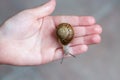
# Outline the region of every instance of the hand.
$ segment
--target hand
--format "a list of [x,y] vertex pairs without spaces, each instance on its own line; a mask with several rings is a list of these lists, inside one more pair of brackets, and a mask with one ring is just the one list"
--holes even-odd
[[73,40],[70,44],[73,56],[74,55],[83,53],[87,51],[88,47],[87,45],[92,44],[99,43],[100,41],[100,35],[99,35],[102,31],[101,27],[99,25],[95,24],[95,20],[93,17],[87,16],[81,16],[83,17],[75,16],[47,16],[49,15],[54,11],[55,5],[56,5],[55,0],[50,0],[50,1],[42,6],[31,9],[28,9],[21,12],[4,22],[0,29],[0,63],[2,64],[21,65],[37,65],[47,63],[61,58],[63,53],[62,54],[62,49],[60,44],[58,43],[55,32],[56,30],[56,25],[57,25],[63,22],[69,23],[74,27],[75,35]]

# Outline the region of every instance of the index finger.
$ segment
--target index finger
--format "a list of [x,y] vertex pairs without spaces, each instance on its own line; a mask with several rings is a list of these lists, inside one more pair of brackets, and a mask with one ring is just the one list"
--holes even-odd
[[55,25],[59,25],[61,23],[68,23],[72,25],[72,26],[76,26],[81,25],[85,26],[89,25],[87,26],[95,24],[95,22],[96,22],[94,17],[90,16],[53,16],[53,18]]

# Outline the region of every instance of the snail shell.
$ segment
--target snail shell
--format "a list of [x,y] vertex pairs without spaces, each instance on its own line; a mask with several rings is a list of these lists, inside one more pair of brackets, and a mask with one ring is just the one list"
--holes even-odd
[[74,36],[74,31],[71,25],[67,23],[62,23],[58,25],[57,28],[56,33],[58,38],[62,45],[64,53],[63,55],[64,55],[62,58],[61,64],[62,64],[64,57],[64,56],[69,54],[70,55],[74,57],[75,57],[72,53],[71,55],[71,51],[69,49],[69,45],[68,44],[70,43]]
[[74,35],[74,31],[71,25],[67,23],[62,23],[58,25],[57,28],[56,33],[58,38],[63,45],[65,45],[69,44],[72,39],[73,39]]

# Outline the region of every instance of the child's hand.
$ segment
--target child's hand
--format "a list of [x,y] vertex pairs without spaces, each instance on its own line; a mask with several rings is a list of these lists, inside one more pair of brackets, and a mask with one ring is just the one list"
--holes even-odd
[[88,47],[87,45],[92,44],[99,43],[101,39],[100,35],[99,35],[102,31],[101,27],[97,24],[95,24],[95,20],[93,17],[87,16],[80,16],[82,17],[76,16],[48,16],[54,11],[55,5],[56,5],[55,0],[51,0],[51,1],[42,6],[36,8],[25,10],[19,13],[6,21],[5,22],[1,27],[0,30],[0,63],[2,64],[21,65],[37,65],[50,62],[54,60],[59,59],[62,57],[62,53],[61,44],[60,46],[57,40],[55,30],[56,32],[56,25],[57,25],[64,22],[67,23],[71,24],[73,26],[75,33],[74,39],[73,40],[70,44],[71,47],[70,47],[74,55],[83,53],[87,51]]

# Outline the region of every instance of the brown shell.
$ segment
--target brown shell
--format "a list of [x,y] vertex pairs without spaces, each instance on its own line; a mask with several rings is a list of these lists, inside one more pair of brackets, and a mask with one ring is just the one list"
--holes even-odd
[[57,36],[62,44],[65,45],[69,44],[72,39],[73,39],[74,35],[74,31],[71,25],[67,23],[62,23],[58,25],[57,28],[56,32]]

